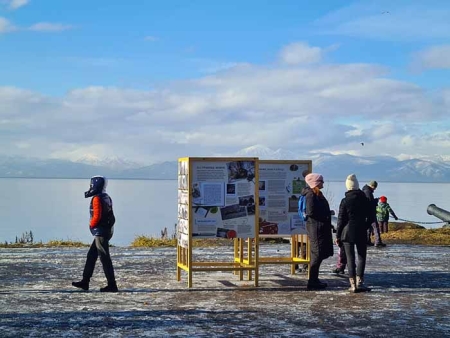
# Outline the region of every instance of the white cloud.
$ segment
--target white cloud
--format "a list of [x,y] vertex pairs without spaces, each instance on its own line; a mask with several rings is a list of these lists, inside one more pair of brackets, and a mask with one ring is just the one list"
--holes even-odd
[[41,32],[56,32],[68,30],[74,28],[72,27],[74,26],[65,24],[57,23],[41,22],[39,23],[34,24],[28,28],[30,29],[29,30]]
[[386,0],[381,0],[374,2],[359,1],[351,5],[329,13],[315,22],[315,28],[321,33],[325,34],[349,36],[381,40],[398,41],[405,40],[412,41],[440,38],[448,39],[450,36],[450,8],[441,1],[431,0],[426,2],[420,1],[398,0],[394,2]]
[[6,18],[0,17],[0,34],[5,33],[7,33],[16,30],[16,27],[8,20]]
[[8,1],[8,7],[13,10],[17,9],[26,5],[29,3],[29,0],[12,0]]
[[421,69],[450,69],[450,45],[441,45],[437,46],[432,46],[415,54],[413,62],[413,67]]
[[200,72],[205,73],[214,73],[229,69],[238,66],[239,64],[235,62],[220,61],[202,58],[192,58],[188,60],[188,61],[192,63]]
[[388,78],[387,69],[381,66],[365,64],[326,64],[320,63],[286,67],[282,65],[261,66],[242,64],[199,78],[171,83],[149,91],[108,87],[90,87],[74,89],[62,97],[50,97],[37,93],[9,87],[0,87],[0,150],[14,154],[78,159],[84,154],[95,154],[100,157],[117,155],[141,162],[172,160],[182,156],[211,156],[215,154],[232,154],[243,148],[257,144],[275,149],[283,149],[300,154],[315,151],[345,152],[363,155],[389,155],[425,153],[433,147],[445,155],[450,155],[447,132],[450,124],[450,90],[431,94],[417,85]]
[[59,23],[54,23],[42,22],[34,24],[27,28],[20,27],[16,26],[7,19],[3,17],[0,17],[0,34],[15,31],[24,30],[28,30],[40,32],[57,32],[67,30],[74,28],[72,25],[67,25]]
[[300,42],[296,42],[288,45],[283,48],[280,53],[280,57],[281,61],[289,65],[309,64],[316,63],[321,61],[323,52],[321,48],[317,47],[311,47],[306,43]]

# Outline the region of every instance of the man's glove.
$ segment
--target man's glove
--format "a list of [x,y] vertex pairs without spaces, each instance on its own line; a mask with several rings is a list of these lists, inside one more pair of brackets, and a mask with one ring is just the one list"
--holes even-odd
[[394,216],[395,220],[398,220],[398,217],[396,216]]
[[336,230],[336,229],[332,224],[331,226],[333,234],[334,233],[338,232]]

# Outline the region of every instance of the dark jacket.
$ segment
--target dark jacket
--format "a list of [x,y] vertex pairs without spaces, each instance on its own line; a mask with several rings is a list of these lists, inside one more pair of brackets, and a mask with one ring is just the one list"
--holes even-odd
[[385,203],[379,202],[376,209],[377,215],[377,221],[380,222],[388,222],[389,220],[389,214],[390,214],[397,220],[398,218],[393,210],[387,202]]
[[372,223],[368,223],[368,217],[370,209],[370,203],[366,196],[360,189],[356,190],[350,190],[345,193],[345,195],[340,204],[338,216],[336,238],[342,242],[357,243],[365,243],[367,240],[367,232],[368,226]]
[[322,194],[319,196],[315,195],[311,189],[308,187],[303,189],[302,194],[306,196],[306,213],[307,217],[306,226],[307,231],[310,241],[312,255],[317,255],[319,259],[323,260],[333,255],[332,229],[331,222],[331,213],[328,202]]
[[369,201],[370,205],[369,214],[369,218],[368,220],[369,224],[375,223],[377,219],[376,216],[376,210],[378,202],[378,199],[375,199],[373,193],[374,189],[367,185],[365,185],[362,189],[366,197]]
[[104,193],[96,194],[91,200],[90,207],[90,230],[92,235],[97,236],[105,237],[110,239],[113,235],[115,219],[114,215],[113,210],[112,200],[108,194]]

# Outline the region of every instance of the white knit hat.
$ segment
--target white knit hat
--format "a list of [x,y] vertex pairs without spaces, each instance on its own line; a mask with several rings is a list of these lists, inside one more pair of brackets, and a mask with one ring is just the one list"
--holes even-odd
[[347,178],[345,183],[347,190],[355,190],[359,189],[359,183],[357,179],[355,174],[350,174]]

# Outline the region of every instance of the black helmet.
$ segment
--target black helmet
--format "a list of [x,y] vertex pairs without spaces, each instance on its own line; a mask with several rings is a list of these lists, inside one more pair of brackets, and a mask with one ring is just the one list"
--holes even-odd
[[95,176],[91,178],[90,183],[90,189],[86,192],[85,193],[85,198],[87,198],[101,193],[106,191],[107,181],[106,177],[100,176]]

